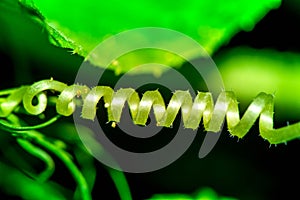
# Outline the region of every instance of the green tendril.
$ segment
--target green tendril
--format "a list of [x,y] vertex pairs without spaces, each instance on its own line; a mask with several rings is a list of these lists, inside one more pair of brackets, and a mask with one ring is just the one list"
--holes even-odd
[[[66,84],[50,79],[51,80],[46,80],[40,81],[34,84],[27,89],[23,97],[23,103],[25,110],[29,113],[33,115],[37,115],[40,114],[45,111],[47,104],[47,97],[45,93],[43,91],[49,90],[58,92],[62,92],[67,86]],[[32,100],[33,102],[34,97],[36,97],[38,101],[37,105],[33,105]]]
[[[54,163],[51,157],[47,152],[42,149],[44,149],[56,156],[62,161],[70,172],[77,184],[81,195],[80,199],[85,200],[92,200],[88,185],[84,177],[81,172],[75,164],[70,155],[65,150],[54,144],[50,142],[39,132],[35,130],[16,130],[10,129],[6,131],[8,131],[16,137],[18,142],[24,150],[43,161],[47,165],[43,172],[38,175],[37,178],[40,181],[44,181],[48,179],[53,173],[54,169]],[[25,124],[19,118],[13,114],[11,114],[7,117],[7,121],[13,125],[15,125],[19,127]],[[30,176],[35,177],[35,175],[30,172],[27,172]],[[35,144],[39,145],[41,148],[37,147]],[[6,130],[5,126],[3,129]]]
[[27,91],[28,87],[24,86],[17,89],[7,90],[1,92],[1,95],[9,95],[6,99],[1,102],[0,107],[0,117],[7,117],[22,101],[23,97]]
[[28,141],[24,139],[18,138],[17,141],[20,146],[29,153],[38,158],[44,162],[46,166],[44,170],[37,176],[30,172],[25,172],[28,174],[32,177],[41,182],[43,182],[47,180],[51,177],[54,172],[55,168],[55,165],[53,160],[50,155],[40,148],[37,147]]
[[47,121],[37,125],[27,126],[17,126],[13,124],[8,123],[6,120],[1,120],[0,118],[0,126],[2,126],[2,128],[8,131],[11,130],[17,130],[22,131],[31,130],[40,129],[50,125],[51,124],[57,121],[61,116],[62,115],[56,115]]
[[[206,130],[212,132],[219,132],[226,117],[227,126],[230,134],[239,138],[243,138],[259,118],[259,126],[260,136],[272,144],[284,143],[293,139],[300,137],[300,123],[293,124],[288,126],[276,129],[273,128],[273,116],[274,104],[273,95],[267,94],[263,92],[257,95],[247,109],[242,118],[240,118],[238,104],[235,96],[233,92],[225,91],[220,93],[215,104],[212,98],[212,94],[208,92],[199,92],[194,99],[188,91],[175,91],[166,107],[162,96],[158,90],[152,91],[146,91],[140,99],[138,94],[133,88],[126,88],[120,89],[115,92],[110,87],[104,86],[97,86],[91,89],[86,86],[76,84],[69,86],[56,80],[42,80],[30,86],[23,87],[19,90],[12,91],[5,101],[0,103],[0,107],[5,116],[14,111],[12,108],[22,101],[25,109],[29,114],[36,115],[40,114],[45,111],[47,104],[46,90],[52,90],[60,93],[56,102],[56,109],[59,115],[70,116],[75,110],[77,105],[82,105],[82,118],[92,120],[96,117],[97,105],[100,100],[104,99],[104,106],[107,110],[108,116],[108,120],[117,123],[120,121],[123,108],[126,102],[127,102],[134,123],[140,125],[145,125],[151,109],[153,109],[155,118],[158,126],[171,127],[176,117],[180,111],[185,128],[197,129],[202,120]],[[3,111],[3,105],[11,105],[10,108]],[[37,104],[33,105],[33,98],[38,99]]]
[[68,153],[61,149],[56,147],[55,145],[43,139],[39,138],[38,138],[34,141],[46,149],[51,152],[59,158],[65,165],[75,180],[79,189],[81,195],[81,199],[84,200],[92,200],[89,188],[85,179],[81,172],[78,168],[74,163],[72,159],[69,155]]

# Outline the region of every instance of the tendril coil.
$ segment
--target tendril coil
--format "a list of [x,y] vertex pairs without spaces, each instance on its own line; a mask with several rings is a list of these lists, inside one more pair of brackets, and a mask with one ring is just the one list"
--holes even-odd
[[[9,91],[6,99],[0,101],[0,117],[5,117],[12,113],[17,106],[22,103],[26,111],[32,115],[38,115],[44,112],[48,104],[47,90],[60,93],[56,101],[56,110],[58,114],[65,116],[69,116],[73,114],[78,104],[78,99],[81,99],[82,109],[81,114],[82,118],[92,120],[96,117],[97,107],[98,102],[102,99],[107,110],[109,121],[115,123],[120,122],[121,114],[126,102],[127,102],[133,122],[138,125],[145,125],[147,121],[149,114],[152,108],[158,126],[171,127],[180,109],[183,122],[185,128],[197,129],[202,120],[205,130],[211,132],[219,132],[226,117],[228,130],[230,134],[239,138],[243,138],[258,119],[260,136],[272,144],[285,143],[290,140],[300,137],[300,122],[277,129],[273,129],[273,116],[274,104],[273,95],[262,92],[257,95],[248,107],[241,119],[240,117],[238,103],[233,92],[228,91],[224,91],[220,93],[215,103],[210,92],[199,92],[194,99],[188,91],[184,91],[178,90],[174,92],[167,106],[161,94],[158,90],[150,91],[146,91],[140,98],[137,92],[131,88],[123,88],[116,91],[107,86],[97,86],[93,88],[78,84],[70,85],[51,79],[37,82],[30,86],[25,86]],[[37,99],[37,103],[33,104],[34,97]]]

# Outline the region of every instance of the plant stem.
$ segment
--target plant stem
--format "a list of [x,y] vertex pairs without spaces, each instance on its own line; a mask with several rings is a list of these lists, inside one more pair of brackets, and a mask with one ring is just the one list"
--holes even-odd
[[36,142],[43,147],[48,150],[52,153],[56,155],[66,166],[67,167],[77,183],[78,186],[81,194],[82,196],[82,200],[92,200],[91,195],[86,181],[82,174],[75,164],[73,162],[70,157],[66,152],[61,149],[56,147],[56,146],[49,142],[45,140],[41,137],[37,137],[36,139],[35,137],[35,142]]
[[119,193],[121,200],[132,200],[132,199],[129,187],[125,177],[123,173],[119,171],[117,171],[113,169],[108,169],[108,171]]

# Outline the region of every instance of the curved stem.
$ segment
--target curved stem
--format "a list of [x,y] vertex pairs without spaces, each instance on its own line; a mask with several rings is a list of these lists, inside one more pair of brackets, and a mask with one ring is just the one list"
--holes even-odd
[[130,189],[125,176],[122,172],[111,169],[108,169],[108,171],[119,193],[121,200],[132,200]]
[[92,199],[91,196],[87,183],[85,179],[80,171],[71,159],[69,155],[64,151],[61,149],[56,147],[56,146],[49,142],[45,140],[41,137],[37,137],[39,138],[35,138],[35,142],[36,142],[43,147],[48,150],[59,158],[65,165],[67,167],[77,183],[78,186],[82,197],[82,200],[90,200]]
[[4,120],[1,120],[0,118],[0,126],[1,126],[7,130],[11,129],[14,130],[22,131],[38,129],[45,127],[57,121],[61,116],[62,115],[57,115],[53,117],[47,121],[37,125],[27,126],[18,126],[8,123]]
[[[62,161],[70,172],[73,177],[78,185],[82,200],[92,200],[91,195],[89,190],[88,185],[84,177],[81,172],[78,168],[74,163],[68,153],[63,150],[50,142],[47,141],[42,134],[37,131],[33,130],[24,131],[9,129],[4,126],[0,127],[0,128],[14,134],[19,137],[30,141],[30,140],[36,143],[56,156]],[[12,114],[11,113],[8,117],[10,122],[15,125],[19,127],[22,123],[20,119],[16,116]],[[26,150],[31,151],[29,152],[35,151],[34,147],[32,147]]]

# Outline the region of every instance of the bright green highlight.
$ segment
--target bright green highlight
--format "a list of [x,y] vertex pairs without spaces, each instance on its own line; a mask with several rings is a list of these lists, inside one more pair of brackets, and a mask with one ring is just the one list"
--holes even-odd
[[209,188],[201,188],[203,189],[199,189],[196,193],[192,195],[182,194],[156,194],[154,195],[149,199],[146,200],[167,200],[165,199],[172,200],[236,200],[236,198],[228,197],[224,197],[217,194],[213,189]]
[[300,113],[300,93],[296,91],[300,91],[299,79],[300,69],[300,59],[299,54],[292,52],[283,52],[270,49],[255,49],[243,47],[239,47],[225,51],[215,58],[215,61],[220,71],[226,89],[234,91],[241,103],[248,103],[254,96],[260,92],[272,93],[276,97],[275,106],[275,110],[282,115],[289,115],[283,117],[289,117],[295,119],[299,119]]
[[[85,57],[102,41],[109,36],[131,29],[145,27],[160,27],[172,29],[183,33],[198,41],[211,55],[222,45],[226,43],[238,32],[242,30],[250,31],[259,20],[270,10],[279,7],[281,0],[255,0],[251,1],[239,0],[196,1],[195,0],[181,1],[169,1],[163,0],[139,1],[135,0],[125,1],[100,1],[96,0],[78,1],[64,0],[48,0],[44,1],[32,0],[20,0],[20,2],[28,8],[36,10],[41,15],[33,16],[35,20],[40,17],[40,22],[49,33],[51,43],[60,47],[73,49],[73,52]],[[134,55],[118,63],[116,73],[127,72],[132,65],[129,63],[135,60]],[[165,64],[170,66],[175,64],[173,60],[174,56],[165,54],[170,62]],[[154,57],[161,57],[161,53],[153,52]],[[142,60],[144,56],[136,55],[138,60]],[[163,64],[166,59],[159,59]],[[175,62],[176,65],[180,64]]]
[[[239,138],[243,138],[259,118],[259,126],[260,136],[272,144],[286,143],[286,142],[300,137],[300,123],[296,123],[282,128],[274,129],[273,126],[274,96],[263,92],[259,93],[250,104],[242,117],[240,118],[238,103],[234,93],[227,91],[221,92],[214,104],[211,93],[207,92],[198,92],[194,100],[188,91],[183,91],[179,90],[174,92],[166,107],[163,98],[158,90],[145,92],[141,99],[135,90],[131,88],[124,88],[114,92],[111,88],[104,86],[96,86],[90,90],[88,87],[74,84],[70,86],[52,79],[37,82],[32,85],[27,87],[22,100],[25,110],[30,114],[37,115],[42,113],[46,110],[45,102],[47,102],[47,96],[43,97],[42,101],[40,101],[34,106],[32,101],[36,95],[38,97],[43,94],[48,90],[60,92],[56,105],[56,110],[60,115],[67,116],[72,115],[78,105],[82,105],[82,118],[93,120],[96,116],[97,104],[102,97],[104,101],[104,105],[107,109],[108,115],[108,120],[116,123],[120,121],[123,108],[127,101],[130,110],[133,122],[140,125],[145,125],[152,107],[156,120],[158,126],[170,127],[181,109],[183,123],[186,128],[197,129],[202,119],[205,129],[212,132],[219,132],[226,116],[227,127],[230,134]],[[7,99],[13,101],[11,96],[15,96],[13,92]]]

